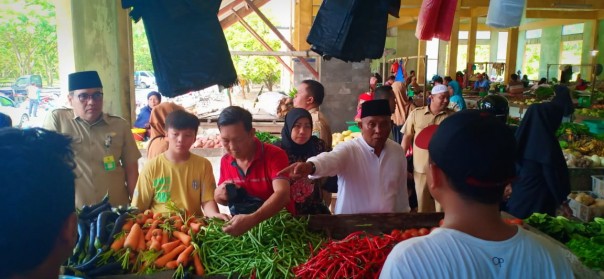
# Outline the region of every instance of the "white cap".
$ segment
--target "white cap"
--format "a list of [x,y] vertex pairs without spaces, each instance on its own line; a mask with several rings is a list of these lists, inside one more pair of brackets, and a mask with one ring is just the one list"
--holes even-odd
[[440,84],[434,86],[431,91],[431,95],[438,94],[446,92],[448,92],[448,87],[444,85]]

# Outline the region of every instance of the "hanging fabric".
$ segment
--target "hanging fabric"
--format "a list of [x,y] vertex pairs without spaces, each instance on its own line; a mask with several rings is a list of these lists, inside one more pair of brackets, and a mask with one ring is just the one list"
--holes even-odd
[[399,66],[399,65],[398,61],[395,61],[391,66],[390,72],[393,74],[397,73]]
[[453,23],[458,0],[446,0],[448,1],[443,1],[440,7],[437,23],[435,31],[435,37],[441,40],[448,41],[450,40]]
[[398,69],[395,76],[395,81],[403,82],[405,81],[403,65],[401,62],[401,66]]
[[486,24],[495,28],[504,28],[517,27],[520,25],[523,12],[525,5],[525,0],[499,0],[495,1],[490,1],[489,6],[486,22]]
[[431,40],[435,35],[437,22],[438,22],[439,11],[443,0],[424,0],[421,6],[420,11],[417,22],[415,36],[420,40]]

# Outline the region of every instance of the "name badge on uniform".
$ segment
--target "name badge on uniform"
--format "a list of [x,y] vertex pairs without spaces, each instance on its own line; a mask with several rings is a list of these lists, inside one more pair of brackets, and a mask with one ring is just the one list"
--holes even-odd
[[197,180],[193,180],[192,184],[192,188],[195,190],[198,190],[199,188],[199,181]]
[[115,170],[116,166],[116,163],[114,158],[113,155],[110,155],[103,157],[104,170],[109,171]]

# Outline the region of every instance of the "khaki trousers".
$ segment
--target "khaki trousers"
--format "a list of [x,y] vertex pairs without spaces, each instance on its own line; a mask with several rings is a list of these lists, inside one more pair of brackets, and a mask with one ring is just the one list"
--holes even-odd
[[414,172],[414,176],[415,188],[418,201],[418,212],[441,212],[442,210],[440,204],[433,199],[429,191],[427,183],[427,175],[424,173]]

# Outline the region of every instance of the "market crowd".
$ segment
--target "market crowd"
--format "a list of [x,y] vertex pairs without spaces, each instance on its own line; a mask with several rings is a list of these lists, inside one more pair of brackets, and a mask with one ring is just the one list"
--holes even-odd
[[[426,236],[402,242],[393,249],[382,271],[382,278],[440,278],[463,273],[469,278],[573,278],[570,266],[559,249],[540,236],[503,222],[500,216],[502,209],[522,218],[536,211],[551,214],[562,204],[569,190],[568,173],[554,135],[570,99],[567,88],[557,87],[553,102],[532,105],[516,131],[506,125],[509,107],[505,98],[496,95],[484,97],[477,110],[466,110],[458,81],[448,77],[438,80],[428,92],[414,86],[415,76],[405,74],[406,79],[391,78],[384,86],[378,76],[371,77],[368,92],[361,93],[356,118],[361,136],[333,147],[329,122],[320,110],[325,94],[323,86],[315,80],[306,80],[298,85],[293,109],[286,114],[280,141],[272,145],[256,139],[251,112],[236,106],[227,107],[219,115],[217,125],[226,154],[221,159],[219,176],[216,181],[209,160],[190,152],[198,131],[199,119],[179,106],[161,102],[161,94],[153,92],[148,96],[149,104],[137,121],[137,126],[149,129],[152,153],[140,173],[137,162],[141,155],[130,132],[130,123],[120,117],[103,112],[103,86],[97,71],[70,73],[68,99],[72,107],[54,110],[46,119],[42,129],[0,128],[0,166],[6,173],[1,184],[0,209],[7,217],[7,224],[20,224],[20,229],[5,229],[0,238],[0,250],[17,253],[4,261],[0,277],[56,278],[57,268],[70,253],[75,241],[76,221],[75,209],[98,202],[108,193],[112,206],[129,206],[161,212],[169,212],[169,203],[196,215],[225,220],[224,232],[236,237],[284,209],[295,215],[330,214],[331,193],[337,192],[334,214],[426,212],[445,211],[443,225]],[[428,94],[427,106],[416,107],[407,89],[419,94]],[[230,215],[220,212],[218,204],[229,207]]]

